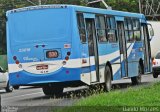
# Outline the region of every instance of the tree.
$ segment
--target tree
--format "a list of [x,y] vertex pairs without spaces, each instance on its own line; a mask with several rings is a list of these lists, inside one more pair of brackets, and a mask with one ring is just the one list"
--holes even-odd
[[105,0],[108,5],[112,7],[112,9],[117,10],[123,11],[134,12],[139,12],[138,1],[139,0]]

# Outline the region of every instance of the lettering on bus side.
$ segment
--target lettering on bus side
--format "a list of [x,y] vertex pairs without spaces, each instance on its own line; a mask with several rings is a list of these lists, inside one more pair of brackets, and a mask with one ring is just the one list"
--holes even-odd
[[23,57],[23,60],[26,61],[39,61],[37,60],[39,59],[35,58]]
[[29,48],[22,48],[18,49],[18,52],[30,52],[32,50]]
[[116,43],[112,43],[112,48],[117,48],[118,46],[118,44]]
[[42,74],[48,73],[48,71],[40,71],[41,75]]

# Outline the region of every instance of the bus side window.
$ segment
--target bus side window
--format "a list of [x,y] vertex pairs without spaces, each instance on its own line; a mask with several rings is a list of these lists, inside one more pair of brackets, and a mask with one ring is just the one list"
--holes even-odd
[[106,34],[105,20],[105,17],[103,16],[97,16],[96,19],[96,25],[98,40],[100,42],[106,42],[107,41]]
[[112,17],[107,17],[107,33],[108,41],[111,43],[117,42],[116,33],[116,26],[115,19]]
[[129,34],[128,27],[128,23],[125,18],[124,25],[125,33],[125,37],[128,42],[129,39]]
[[133,26],[131,18],[125,18],[125,23],[124,21],[125,25],[125,35],[127,39],[128,42],[134,42],[134,37]]
[[141,37],[140,28],[140,24],[139,19],[133,19],[133,27],[134,33],[134,37],[136,41],[141,41]]
[[77,20],[79,32],[81,42],[84,43],[86,43],[86,33],[85,29],[84,18],[82,13],[77,13]]

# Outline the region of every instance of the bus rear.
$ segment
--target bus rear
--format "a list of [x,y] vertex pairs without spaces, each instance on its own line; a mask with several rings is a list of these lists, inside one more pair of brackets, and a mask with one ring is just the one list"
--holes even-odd
[[78,80],[80,78],[74,74],[78,72],[76,69],[68,68],[68,61],[75,57],[71,53],[72,50],[71,45],[72,35],[71,28],[72,30],[71,17],[71,13],[70,9],[65,6],[47,6],[49,7],[41,6],[36,7],[32,7],[14,10],[7,12],[8,21],[7,22],[7,37],[8,47],[7,45],[8,53],[9,74],[10,81],[12,85],[34,85],[43,86],[47,84]]

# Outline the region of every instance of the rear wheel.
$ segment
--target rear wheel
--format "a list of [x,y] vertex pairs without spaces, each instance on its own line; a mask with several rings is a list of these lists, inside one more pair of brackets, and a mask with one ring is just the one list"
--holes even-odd
[[133,85],[137,85],[141,83],[141,78],[143,71],[143,69],[141,65],[139,63],[138,70],[138,76],[132,77],[131,78],[132,83]]
[[53,96],[57,97],[61,96],[63,92],[63,88],[62,87],[48,86],[44,86],[42,89],[45,95],[48,96]]
[[9,82],[8,80],[7,87],[5,88],[6,92],[12,92],[13,90],[13,86],[11,86]]
[[112,83],[111,82],[112,78],[111,74],[112,76],[111,70],[109,66],[106,66],[105,71],[105,80],[104,87],[105,91],[109,92],[110,90],[111,92]]
[[19,89],[19,86],[13,86],[14,89]]
[[158,73],[153,72],[153,76],[154,78],[158,78]]

